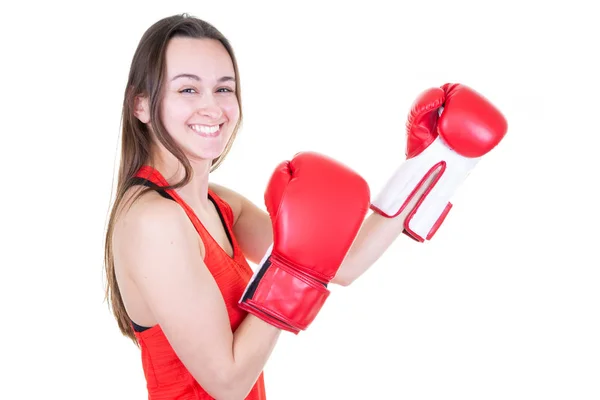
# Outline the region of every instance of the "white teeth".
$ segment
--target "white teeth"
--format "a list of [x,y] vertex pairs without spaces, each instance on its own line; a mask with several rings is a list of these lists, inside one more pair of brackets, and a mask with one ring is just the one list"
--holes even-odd
[[206,125],[190,125],[191,129],[199,133],[206,134],[213,134],[219,130],[219,125],[208,126]]

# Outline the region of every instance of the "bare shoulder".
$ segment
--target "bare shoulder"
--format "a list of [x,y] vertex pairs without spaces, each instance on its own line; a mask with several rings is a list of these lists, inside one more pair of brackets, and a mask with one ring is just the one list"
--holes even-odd
[[[148,253],[148,249],[158,249],[177,242],[179,246],[192,242],[196,236],[191,228],[186,215],[182,207],[172,200],[164,198],[154,191],[149,191],[136,198],[140,189],[132,188],[126,195],[123,207],[119,214],[115,228],[113,239],[113,245],[116,253],[124,256],[134,254]],[[129,266],[134,266],[139,263],[125,263]]]
[[[133,188],[127,193],[123,203],[124,206],[120,213],[119,220],[122,229],[137,231],[140,229],[150,229],[152,232],[158,228],[173,228],[180,224],[185,214],[182,208],[175,202],[169,199],[164,198],[154,191],[149,191],[141,195],[138,188]],[[133,200],[136,196],[140,197]]]

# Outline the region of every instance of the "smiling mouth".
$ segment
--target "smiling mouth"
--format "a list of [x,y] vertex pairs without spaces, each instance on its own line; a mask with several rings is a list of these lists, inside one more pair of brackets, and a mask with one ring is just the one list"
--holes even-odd
[[216,137],[220,134],[221,130],[223,124],[215,125],[204,125],[195,124],[191,125],[188,125],[193,131],[204,137]]

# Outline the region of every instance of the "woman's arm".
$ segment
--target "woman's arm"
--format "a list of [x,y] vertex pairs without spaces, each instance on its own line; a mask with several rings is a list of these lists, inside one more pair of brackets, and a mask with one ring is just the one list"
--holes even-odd
[[221,399],[242,399],[252,388],[264,367],[280,335],[280,330],[251,315],[247,316],[235,333],[232,332],[225,304],[217,285],[203,261],[197,235],[179,204],[161,199],[131,209],[123,222],[120,237],[125,239],[119,243],[121,257],[120,262],[127,266],[127,273],[134,282],[176,353],[186,367],[203,388],[213,397]]
[[401,214],[394,218],[387,218],[375,213],[371,213],[365,220],[358,235],[348,253],[332,282],[345,286],[349,285],[367,271],[380,257],[403,231],[404,221],[406,218],[406,214]]

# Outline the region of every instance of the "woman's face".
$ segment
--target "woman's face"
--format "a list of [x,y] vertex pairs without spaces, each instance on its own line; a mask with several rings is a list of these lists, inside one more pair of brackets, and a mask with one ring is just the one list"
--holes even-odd
[[235,73],[231,58],[223,45],[218,40],[182,38],[177,37],[170,40],[166,52],[166,66],[163,98],[161,110],[162,122],[169,133],[182,148],[191,161],[212,160],[220,156],[225,148],[239,119],[240,113],[238,101],[235,93],[236,89]]

